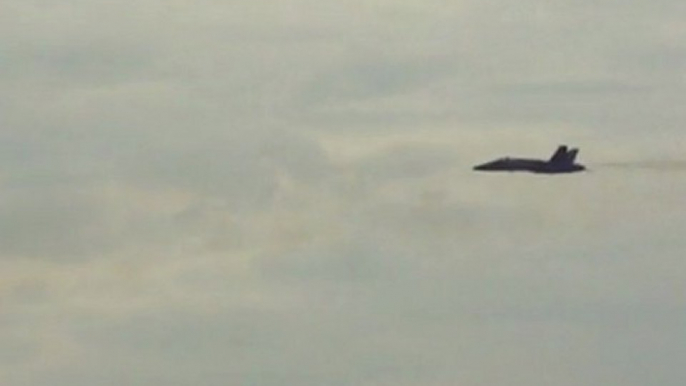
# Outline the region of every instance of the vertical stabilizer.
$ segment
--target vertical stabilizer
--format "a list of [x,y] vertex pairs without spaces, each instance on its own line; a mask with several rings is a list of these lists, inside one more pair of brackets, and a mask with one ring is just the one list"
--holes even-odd
[[549,162],[558,164],[561,163],[566,163],[568,159],[568,149],[566,145],[560,145],[550,159]]
[[579,149],[575,148],[571,149],[567,152],[567,160],[566,160],[570,165],[574,163],[579,151]]

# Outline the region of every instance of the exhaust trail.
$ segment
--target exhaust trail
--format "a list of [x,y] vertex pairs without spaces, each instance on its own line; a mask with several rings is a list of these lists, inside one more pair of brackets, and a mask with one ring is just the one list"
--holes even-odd
[[672,159],[657,159],[653,160],[632,161],[620,162],[611,162],[599,163],[591,165],[593,169],[608,168],[622,170],[648,170],[666,172],[686,172],[686,160]]

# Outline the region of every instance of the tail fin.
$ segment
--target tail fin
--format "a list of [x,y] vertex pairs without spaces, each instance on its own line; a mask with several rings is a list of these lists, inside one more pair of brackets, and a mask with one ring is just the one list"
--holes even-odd
[[579,150],[578,148],[573,148],[568,151],[566,155],[566,161],[570,164],[574,164],[576,158],[578,154]]
[[[549,161],[551,163],[566,163],[568,158],[568,149],[566,145],[560,145],[552,156]],[[574,153],[575,157],[576,153]]]

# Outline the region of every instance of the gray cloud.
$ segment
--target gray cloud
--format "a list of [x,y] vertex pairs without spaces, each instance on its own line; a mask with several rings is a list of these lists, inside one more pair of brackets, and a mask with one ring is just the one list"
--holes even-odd
[[[0,360],[0,382],[10,385],[214,385],[501,385],[538,384],[679,385],[683,378],[683,204],[684,186],[677,173],[653,173],[653,168],[677,168],[682,150],[684,29],[681,3],[666,0],[648,5],[635,1],[602,3],[529,0],[512,5],[501,1],[371,1],[330,2],[296,0],[273,4],[233,1],[119,3],[11,1],[0,11],[0,128],[0,298],[3,302]],[[476,175],[469,166],[492,156],[545,153],[563,141],[580,147],[591,174],[559,178],[524,175]],[[610,167],[641,167],[641,173],[620,173]]]

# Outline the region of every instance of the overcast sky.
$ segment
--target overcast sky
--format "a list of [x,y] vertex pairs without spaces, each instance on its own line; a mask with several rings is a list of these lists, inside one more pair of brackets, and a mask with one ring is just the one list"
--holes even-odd
[[[375,0],[193,1],[5,0],[0,6],[0,384],[12,386],[170,385],[333,386],[527,386],[531,385],[682,386],[686,380],[686,206],[686,22],[684,1],[588,0]],[[473,174],[472,165],[505,155],[548,157],[559,143],[578,146],[589,173],[566,176]]]

